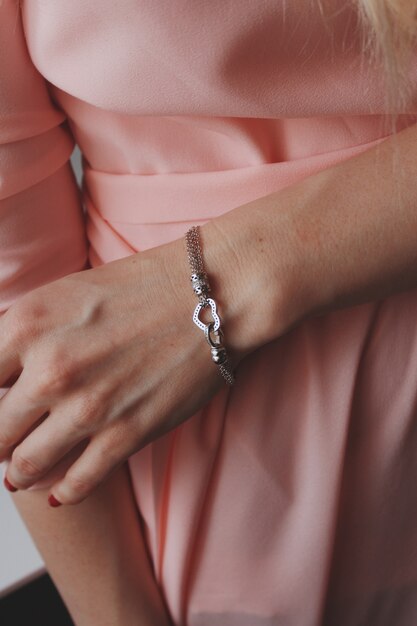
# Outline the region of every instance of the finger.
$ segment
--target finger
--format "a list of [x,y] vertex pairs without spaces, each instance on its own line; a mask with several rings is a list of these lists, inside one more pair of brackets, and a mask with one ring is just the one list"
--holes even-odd
[[81,502],[89,495],[132,454],[141,448],[128,427],[119,428],[103,431],[92,438],[85,450],[77,460],[69,469],[62,480],[51,488],[50,493],[59,504],[76,504]]
[[33,381],[29,379],[28,371],[25,367],[22,373],[14,384],[0,399],[0,460],[3,460],[8,455],[11,448],[18,444],[28,431],[49,409],[45,401],[43,404],[40,399],[36,397],[33,388]]
[[17,489],[26,489],[42,478],[77,445],[90,435],[80,429],[76,421],[65,419],[69,413],[55,410],[14,449],[6,473],[7,480]]
[[11,320],[11,314],[8,309],[0,314],[0,387],[9,387],[19,375],[22,369],[22,364],[19,352],[19,340],[16,328],[17,324],[12,325]]

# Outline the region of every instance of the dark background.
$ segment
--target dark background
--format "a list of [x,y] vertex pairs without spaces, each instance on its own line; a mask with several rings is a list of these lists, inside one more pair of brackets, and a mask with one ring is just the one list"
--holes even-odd
[[51,579],[48,574],[44,574],[1,599],[0,602],[0,626],[75,626],[69,615],[61,598]]

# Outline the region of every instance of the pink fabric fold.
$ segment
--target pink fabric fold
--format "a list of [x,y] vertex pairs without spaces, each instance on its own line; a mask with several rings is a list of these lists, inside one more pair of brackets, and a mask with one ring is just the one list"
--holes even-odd
[[323,169],[360,153],[383,141],[384,137],[346,148],[291,161],[268,163],[219,171],[157,174],[112,174],[96,170],[87,166],[84,170],[84,180],[86,192],[103,217],[110,222],[129,224],[160,224],[197,219],[210,219],[231,210],[235,207],[288,186]]

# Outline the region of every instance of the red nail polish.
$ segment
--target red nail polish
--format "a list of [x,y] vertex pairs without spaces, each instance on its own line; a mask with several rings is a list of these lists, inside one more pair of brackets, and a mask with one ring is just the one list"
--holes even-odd
[[5,476],[3,481],[6,488],[11,492],[16,492],[18,489],[10,483],[6,476]]
[[57,500],[52,494],[49,494],[48,499],[49,504],[54,507],[57,507],[61,505],[62,503]]

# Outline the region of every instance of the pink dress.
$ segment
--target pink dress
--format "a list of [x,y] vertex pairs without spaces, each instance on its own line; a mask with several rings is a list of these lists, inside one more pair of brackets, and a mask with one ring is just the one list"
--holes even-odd
[[[23,293],[49,281],[182,237],[187,229],[370,148],[385,138],[382,76],[362,62],[353,4],[336,2],[326,16],[311,2],[204,0],[23,0],[3,0],[0,4],[0,308],[3,312]],[[417,289],[308,320],[242,361],[234,388],[225,385],[208,405],[174,430],[130,457],[128,463],[157,579],[176,626],[407,626],[417,623],[417,507],[414,503],[417,469]],[[84,181],[80,195],[68,161],[76,141],[83,153]],[[402,126],[417,122],[417,93],[413,106],[400,117]],[[52,474],[33,488],[53,483]],[[63,474],[65,463],[54,474]]]

